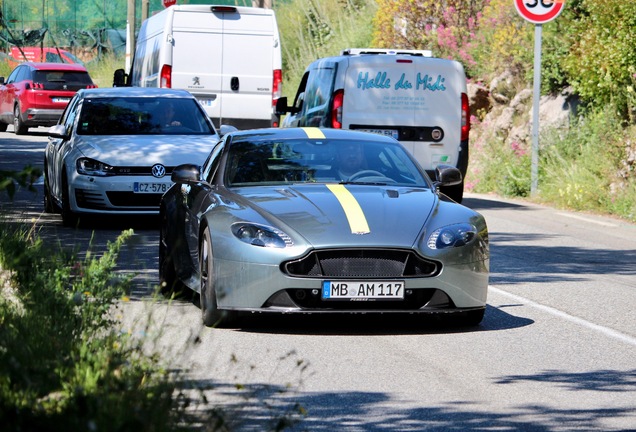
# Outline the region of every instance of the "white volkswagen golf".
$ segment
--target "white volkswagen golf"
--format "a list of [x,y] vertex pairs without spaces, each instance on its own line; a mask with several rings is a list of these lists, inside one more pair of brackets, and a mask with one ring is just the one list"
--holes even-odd
[[80,90],[69,103],[58,124],[49,129],[49,141],[45,150],[44,173],[45,190],[44,197],[45,212],[61,212],[64,225],[75,226],[81,215],[102,214],[158,214],[161,195],[173,184],[170,179],[172,168],[186,162],[197,161],[202,165],[219,137],[211,121],[195,98],[189,92],[181,90],[123,87]]

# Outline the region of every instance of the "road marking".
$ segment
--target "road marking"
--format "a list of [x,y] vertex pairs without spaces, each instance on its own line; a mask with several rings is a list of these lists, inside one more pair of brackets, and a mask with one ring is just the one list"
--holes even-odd
[[489,285],[489,290],[529,306],[536,308],[572,322],[605,335],[621,341],[636,346],[636,338],[604,326],[598,325],[578,317],[566,313],[557,309],[537,303],[524,297],[513,294],[491,286]]
[[557,213],[557,214],[562,216],[580,220],[583,221],[596,224],[603,226],[610,227],[618,227],[618,225],[612,223],[600,221],[576,215],[564,213]]

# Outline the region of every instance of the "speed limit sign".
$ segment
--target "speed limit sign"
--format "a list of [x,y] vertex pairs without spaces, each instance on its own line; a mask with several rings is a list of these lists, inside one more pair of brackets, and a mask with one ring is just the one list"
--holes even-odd
[[544,24],[556,18],[562,11],[565,5],[565,0],[514,0],[515,6],[519,14],[528,21],[535,24]]

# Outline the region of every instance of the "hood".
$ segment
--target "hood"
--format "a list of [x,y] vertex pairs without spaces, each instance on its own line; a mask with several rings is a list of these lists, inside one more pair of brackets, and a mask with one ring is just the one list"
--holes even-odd
[[77,149],[85,156],[113,166],[151,166],[158,163],[167,166],[176,166],[184,163],[203,164],[219,137],[215,135],[123,135],[121,136],[78,136],[76,141]]
[[[237,191],[246,200],[245,204],[258,212],[276,226],[286,231],[285,225],[316,247],[338,245],[355,247],[360,246],[402,247],[415,245],[433,209],[438,203],[437,197],[430,189],[389,186],[308,184],[290,187],[244,188]],[[342,189],[331,190],[329,186],[335,186]]]

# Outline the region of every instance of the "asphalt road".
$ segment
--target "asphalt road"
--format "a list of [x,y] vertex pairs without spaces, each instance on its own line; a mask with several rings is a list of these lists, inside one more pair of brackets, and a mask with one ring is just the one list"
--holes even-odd
[[[192,302],[156,300],[158,226],[153,218],[97,219],[94,226],[75,230],[62,227],[60,216],[42,214],[42,184],[37,184],[37,194],[21,190],[12,203],[0,195],[1,210],[13,218],[37,225],[43,238],[66,246],[99,252],[127,226],[135,229],[134,241],[120,255],[120,271],[135,274],[131,301],[121,306],[122,329],[146,340],[148,348],[159,350],[164,358],[183,371],[190,388],[214,388],[206,392],[210,404],[222,406],[232,426],[239,430],[265,430],[273,420],[294,412],[296,402],[306,410],[306,417],[291,430],[330,431],[573,431],[636,431],[636,226],[611,218],[553,209],[520,201],[502,200],[490,196],[468,195],[464,204],[486,215],[491,241],[491,278],[487,312],[481,326],[470,330],[448,327],[434,321],[381,317],[255,317],[236,329],[211,329],[200,326],[200,311]],[[17,170],[28,164],[41,167],[47,131],[41,128],[22,138],[8,132],[0,133],[0,170]]]

